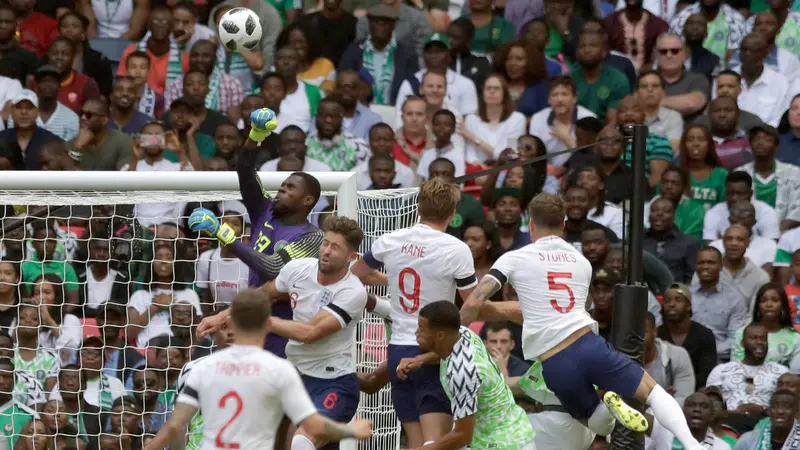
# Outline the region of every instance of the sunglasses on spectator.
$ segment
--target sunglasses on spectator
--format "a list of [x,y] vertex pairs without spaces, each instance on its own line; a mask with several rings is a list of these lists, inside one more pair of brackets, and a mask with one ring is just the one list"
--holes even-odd
[[679,54],[682,49],[680,48],[669,48],[665,49],[660,49],[658,50],[659,54],[664,55],[670,54],[675,55]]

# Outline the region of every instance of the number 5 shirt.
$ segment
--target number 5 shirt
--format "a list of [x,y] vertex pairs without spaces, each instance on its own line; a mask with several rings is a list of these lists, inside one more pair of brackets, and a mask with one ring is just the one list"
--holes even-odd
[[592,267],[588,260],[569,243],[557,236],[547,236],[518,250],[505,253],[495,263],[487,276],[493,277],[502,285],[508,282],[513,286],[518,295],[524,320],[522,338],[523,352],[526,360],[532,360],[556,346],[576,331],[588,325],[592,326],[596,331],[597,324],[586,311],[585,305],[592,276]]
[[390,316],[392,323],[392,332],[389,344],[418,346],[415,335],[418,326],[418,312],[420,308],[430,303],[443,300],[454,302],[456,289],[463,290],[472,288],[477,284],[471,251],[465,243],[450,235],[436,230],[425,224],[418,224],[412,227],[385,234],[373,243],[371,250],[364,255],[364,262],[375,270],[384,265],[389,281],[389,291],[392,310]]

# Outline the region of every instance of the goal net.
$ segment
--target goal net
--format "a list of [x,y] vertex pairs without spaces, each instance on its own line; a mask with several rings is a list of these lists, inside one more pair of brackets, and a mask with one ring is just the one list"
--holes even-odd
[[[0,324],[12,337],[16,371],[15,400],[41,410],[53,392],[64,391],[64,372],[74,364],[83,369],[88,336],[108,336],[107,328],[112,319],[106,305],[119,305],[125,316],[116,328],[125,332],[113,347],[117,352],[113,362],[119,371],[116,381],[86,386],[85,399],[102,413],[122,418],[102,424],[95,434],[81,439],[121,439],[128,433],[135,439],[147,439],[167,418],[179,371],[188,359],[209,353],[208,343],[191,341],[201,313],[207,315],[230,301],[237,290],[247,286],[247,268],[217,246],[216,240],[199,237],[188,229],[187,217],[196,206],[206,206],[233,223],[243,223],[243,239],[249,239],[249,219],[241,199],[235,173],[139,173],[83,172],[5,173],[0,179],[0,205],[6,205],[0,247],[3,262],[13,262],[19,282],[13,283],[20,303],[64,302],[67,306],[39,314],[40,331],[38,341],[22,330],[27,322],[19,317],[20,325],[4,323],[0,312]],[[380,235],[416,224],[417,189],[356,192],[355,173],[317,173],[324,195],[308,219],[317,226],[333,213],[357,219],[365,235],[362,255]],[[361,394],[358,416],[373,420],[374,438],[366,443],[344,442],[342,449],[395,450],[400,446],[400,430],[387,385],[374,395]],[[358,326],[355,360],[359,372],[370,372],[386,360],[386,322],[381,318],[368,313]],[[289,173],[261,173],[264,190],[274,192]],[[45,428],[13,429],[13,436],[36,434],[59,435],[61,431],[48,429],[50,421],[45,421]],[[141,415],[137,433],[119,429],[127,413]],[[181,294],[174,284],[169,299],[159,298],[164,278],[180,284]],[[159,407],[153,411],[142,411],[137,399],[147,408],[148,391]],[[141,362],[120,361],[118,357],[132,352],[141,355]],[[147,377],[149,371],[156,372],[162,380],[155,384]],[[45,300],[49,291],[56,290],[55,300]],[[56,386],[42,395],[30,391],[48,390],[54,381]],[[114,371],[103,365],[104,372],[113,376]],[[166,303],[160,313],[157,305]],[[0,303],[4,291],[0,285]]]

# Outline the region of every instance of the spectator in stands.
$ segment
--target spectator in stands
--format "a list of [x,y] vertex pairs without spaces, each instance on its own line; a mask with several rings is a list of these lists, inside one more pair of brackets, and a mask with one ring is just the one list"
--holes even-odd
[[[281,106],[284,100],[287,96],[287,84],[284,77],[276,72],[270,72],[264,75],[261,85],[261,92],[257,95],[252,95],[245,98],[242,105],[242,111],[240,111],[241,123],[248,126],[250,121],[249,114],[245,115],[245,110],[253,108],[253,110],[265,107],[272,109],[275,113],[278,119],[278,125],[275,132],[279,133],[286,127],[292,124],[293,120],[290,114],[282,114]],[[249,128],[246,127],[242,129],[248,132]],[[304,108],[299,111],[306,111]],[[245,133],[244,138],[248,137]]]
[[742,450],[756,450],[764,442],[770,441],[770,445],[796,445],[797,437],[793,432],[797,425],[796,418],[800,409],[798,405],[798,394],[788,390],[778,390],[773,387],[772,389],[763,388],[764,391],[759,400],[769,395],[769,405],[759,405],[762,409],[752,408],[757,412],[767,415],[770,421],[765,428],[757,428],[742,435],[737,442],[736,447]]
[[515,106],[505,80],[501,75],[491,74],[484,84],[477,114],[469,114],[459,125],[459,132],[466,142],[466,160],[470,162],[482,162],[487,160],[496,160],[502,151],[509,147],[509,143],[515,143],[519,137],[525,133],[526,118],[522,113],[515,111]]
[[615,68],[623,74],[626,78],[630,87],[635,86],[637,81],[637,72],[630,57],[619,52],[608,50],[608,33],[600,20],[593,17],[586,17],[582,32],[599,34],[604,48],[604,62],[608,63],[611,67]]
[[110,261],[111,257],[111,247],[110,234],[105,230],[97,230],[91,237],[89,244],[89,258],[84,272],[79,274],[81,290],[79,304],[84,315],[88,317],[96,317],[97,313],[102,311],[102,307],[111,300],[118,302],[127,300],[130,279],[127,274],[118,271],[111,267]]
[[593,275],[589,289],[589,295],[591,296],[593,307],[590,313],[592,317],[598,324],[598,334],[606,340],[610,339],[611,325],[613,314],[614,287],[619,283],[622,278],[620,273],[615,269],[608,269],[600,268]]
[[575,246],[579,251],[582,250],[581,245],[581,232],[590,225],[602,226],[586,218],[591,207],[588,191],[583,187],[576,184],[572,184],[563,192],[565,205],[566,217],[564,228],[565,234],[565,240]]
[[[560,76],[550,81],[549,86],[548,102],[550,106],[534,114],[530,120],[529,135],[541,136],[548,153],[555,153],[577,146],[575,122],[586,117],[595,117],[594,113],[585,107],[578,105],[578,91],[574,80],[568,76]],[[565,154],[556,156],[548,161],[550,165],[556,168],[555,175],[563,174],[565,169],[560,169],[569,159],[571,155]]]
[[653,71],[643,71],[639,76],[636,91],[636,95],[640,100],[645,113],[645,120],[644,124],[648,126],[652,133],[662,136],[668,139],[672,145],[673,149],[678,150],[681,137],[684,130],[684,125],[682,117],[677,111],[661,106],[666,95],[664,78],[657,72]]
[[603,129],[598,135],[594,150],[595,154],[594,164],[605,181],[605,189],[604,194],[606,201],[615,204],[620,204],[632,197],[630,187],[633,182],[633,170],[624,164],[622,157],[625,147],[625,142],[621,133],[617,127],[610,126]]
[[358,93],[360,86],[360,80],[357,72],[350,70],[341,71],[336,74],[335,93],[343,109],[343,120],[342,127],[343,131],[361,139],[368,139],[371,128],[375,125],[382,122],[381,116],[371,110],[358,100]]
[[[0,378],[0,399],[3,405],[9,405],[3,409],[7,422],[5,427],[3,443],[8,449],[13,449],[25,430],[23,424],[27,423],[31,423],[34,417],[38,417],[36,411],[17,401],[12,394],[15,384],[15,380],[14,373],[16,369],[14,361],[9,358],[0,358],[0,367],[3,367]],[[35,433],[28,433],[29,436]]]
[[19,22],[16,16],[15,10],[6,3],[0,7],[0,21],[3,24],[0,30],[0,55],[3,59],[3,75],[16,80],[24,84],[28,75],[34,71],[40,64],[37,56],[34,52],[22,47],[16,35]]
[[[468,194],[462,194],[456,205],[456,212],[447,229],[447,233],[459,239],[465,239],[467,229],[471,227],[480,226],[486,222],[486,216],[483,208],[479,201],[473,196]],[[441,157],[432,161],[429,167],[429,178],[439,177],[446,180],[455,180],[455,166],[451,160]],[[491,239],[492,235],[487,238]]]
[[298,58],[298,73],[297,78],[320,89],[326,94],[332,93],[334,86],[336,73],[335,68],[331,60],[321,56],[322,44],[316,29],[297,23],[288,24],[281,32],[276,43],[277,49],[286,46],[293,46],[297,52]]
[[58,34],[58,29],[57,22],[52,18],[35,11],[36,2],[29,0],[10,0],[9,5],[14,10],[18,23],[17,27],[19,36],[18,38],[20,46],[33,52],[40,56],[44,54]]
[[[351,44],[342,57],[338,69],[358,70],[363,67],[373,79],[373,103],[380,105],[392,105],[396,100],[401,83],[413,74],[419,69],[417,55],[422,54],[423,38],[431,33],[429,25],[416,27],[416,15],[421,13],[396,0],[396,7],[384,3],[380,3],[370,8],[366,18],[360,18],[357,31],[358,41]],[[399,21],[398,9],[409,15]],[[364,25],[368,20],[369,24],[369,32],[367,35]],[[386,54],[392,56],[387,59]]]
[[[752,311],[752,323],[762,325],[768,332],[768,351],[764,361],[778,363],[796,370],[800,361],[800,334],[792,327],[792,314],[787,295],[782,286],[774,283],[767,283],[760,287],[756,293]],[[744,329],[738,331],[734,339],[735,343],[731,350],[731,361],[742,361],[745,356],[745,350],[741,343],[744,333]]]
[[[408,188],[413,187],[417,184],[414,172],[407,166],[396,160],[392,155],[395,142],[394,130],[387,124],[383,123],[379,123],[371,127],[369,134],[369,145],[372,157],[384,153],[391,157],[394,167],[394,177],[391,181],[391,185],[396,185],[401,188]],[[369,186],[370,180],[369,164],[361,163],[354,169],[359,175],[358,181],[360,190],[365,190]]]
[[[146,368],[143,370],[136,371],[133,376],[133,387],[132,396],[136,401],[142,413],[142,420],[145,432],[157,432],[163,425],[166,419],[166,412],[160,413],[157,409],[161,392],[165,391],[164,387],[164,383],[158,369],[152,368]],[[157,348],[155,352],[164,351],[162,348]]]
[[150,117],[161,118],[162,115],[167,105],[165,105],[163,93],[156,93],[150,86],[148,82],[151,66],[151,60],[149,54],[143,51],[132,51],[127,57],[126,62],[126,73],[123,75],[129,77],[134,81],[136,92],[136,104],[135,108],[140,112]]
[[419,97],[410,97],[403,103],[401,120],[402,126],[398,128],[395,135],[396,139],[393,151],[394,158],[399,162],[408,166],[413,170],[416,170],[422,153],[425,149],[433,147],[435,139],[431,131],[426,128],[427,120],[425,100]]
[[[54,65],[43,65],[37,69],[34,78],[34,86],[39,102],[39,114],[37,118],[37,126],[49,131],[65,141],[70,140],[78,135],[79,119],[78,115],[59,101],[62,77],[60,72]],[[8,118],[8,128],[14,127],[13,117]]]
[[141,133],[144,126],[154,118],[135,109],[135,104],[137,96],[136,88],[136,83],[132,77],[119,77],[116,81],[109,97],[110,103],[110,111],[108,125],[109,129],[120,131],[134,138]]
[[[282,100],[285,95],[285,85],[281,84],[282,87],[284,85],[282,97],[275,103],[275,108],[271,107],[274,105],[267,105],[265,97],[263,95],[264,91],[262,86],[262,95],[258,95],[252,94],[245,97],[240,110],[240,117],[236,126],[241,130],[244,138],[248,137],[245,131],[249,134],[250,126],[250,113],[255,110],[265,107],[268,107],[278,114],[278,109]],[[282,83],[283,83],[282,78],[278,77],[274,78]],[[281,127],[281,123],[279,121],[279,128]],[[265,75],[265,80],[267,79]]]
[[216,33],[206,26],[198,23],[198,18],[195,5],[187,2],[183,3],[178,2],[170,5],[173,15],[173,26],[172,37],[182,51],[190,50],[197,41],[204,40],[211,40],[216,38]]
[[81,110],[81,126],[78,136],[67,144],[70,155],[78,164],[81,170],[119,170],[131,159],[133,141],[131,137],[120,131],[110,129],[107,127],[109,119],[109,105],[103,98],[88,100]]
[[[764,269],[768,274],[772,275],[772,264],[775,259],[777,246],[774,240],[763,236],[753,235],[752,230],[756,221],[755,208],[751,202],[746,200],[741,200],[733,204],[730,208],[729,221],[731,225],[736,224],[744,226],[747,229],[752,231],[749,234],[749,245],[744,255],[748,260],[752,261],[755,265]],[[718,239],[709,244],[721,251],[724,257],[725,251],[722,239]]]
[[[19,263],[10,261],[7,256],[0,260],[0,330],[7,331],[12,322],[17,318],[17,307],[20,297],[20,272]],[[7,246],[7,241],[3,243]]]
[[575,179],[578,185],[583,186],[588,191],[591,208],[588,213],[589,219],[602,225],[610,229],[620,238],[622,238],[623,232],[623,212],[621,208],[605,200],[605,188],[606,184],[602,174],[599,168],[592,166],[587,166],[577,171]]
[[[244,97],[244,90],[239,80],[223,71],[218,64],[216,53],[216,46],[211,41],[200,40],[193,45],[189,54],[189,63],[191,70],[202,72],[207,78],[208,91],[204,99],[204,106],[209,110],[224,114],[230,109],[240,105]],[[167,84],[165,92],[165,103],[170,104],[176,99],[182,96],[187,97],[183,78],[176,78]]]
[[[776,19],[778,32],[775,43],[777,47],[788,50],[793,54],[800,52],[800,29],[797,28],[800,23],[800,13],[794,8],[790,8],[793,4],[787,0],[767,1],[767,6]],[[753,15],[748,18],[746,23],[746,27],[749,32],[756,28],[755,23],[758,16]]]
[[[103,372],[120,380],[130,391],[133,387],[132,378],[135,370],[141,369],[145,363],[145,358],[136,349],[125,342],[123,335],[128,320],[126,306],[112,301],[101,306],[96,316],[96,323],[104,343],[104,350],[105,360]],[[127,297],[115,298],[116,301],[123,300],[127,301]]]
[[683,405],[694,391],[696,387],[696,381],[691,360],[687,350],[679,346],[662,340],[657,337],[656,317],[648,312],[646,316],[645,327],[644,360],[644,367],[648,374],[664,389],[670,392],[679,404]]
[[710,130],[715,142],[717,154],[724,168],[732,170],[752,161],[752,152],[746,133],[738,128],[739,116],[739,108],[736,104],[736,99],[732,97],[719,97],[710,102],[708,115],[710,123]]
[[80,169],[70,157],[64,142],[60,141],[50,141],[42,147],[39,153],[38,161],[40,166],[39,170],[46,171],[76,171]]
[[552,78],[556,77],[563,74],[565,69],[562,66],[560,62],[546,55],[546,51],[547,44],[550,38],[550,29],[547,23],[543,17],[537,17],[526,24],[520,32],[520,39],[527,41],[545,55],[545,62],[548,74]]
[[692,193],[691,198],[696,202],[702,204],[705,208],[709,209],[724,199],[725,193],[725,180],[729,172],[724,169],[715,149],[715,145],[712,135],[706,127],[694,124],[687,127],[683,134],[680,144],[679,151],[680,165],[688,171],[690,175]]
[[316,117],[316,133],[309,136],[306,141],[308,157],[324,163],[335,171],[346,171],[355,167],[358,163],[366,161],[370,152],[366,144],[361,138],[356,138],[342,130],[343,114],[343,108],[336,97],[328,97],[320,101],[318,113]]
[[123,442],[130,442],[131,450],[141,448],[143,448],[141,442],[143,438],[143,423],[142,410],[139,402],[129,394],[116,399],[113,404],[108,422],[112,433],[118,434],[117,440]]
[[[185,90],[190,89],[194,91],[192,100],[181,98],[174,100],[167,118],[173,132],[177,136],[180,150],[185,153],[194,170],[203,170],[205,161],[213,155],[215,150],[212,136],[215,132],[218,125],[222,123],[227,123],[225,118],[214,112],[206,109],[206,120],[202,121],[202,113],[198,113],[197,105],[202,103],[204,87],[203,82],[205,76],[198,72],[191,72],[185,77],[190,82]],[[177,149],[170,147],[164,154],[165,158],[174,162],[183,161]],[[203,127],[207,130],[210,134],[203,132]]]
[[488,322],[481,329],[480,334],[486,348],[499,370],[506,380],[523,376],[528,370],[531,364],[518,356],[512,353],[516,347],[516,341],[511,329],[511,325],[506,322]]
[[375,190],[400,188],[400,186],[394,183],[395,174],[394,161],[391,155],[378,153],[370,156],[366,164],[368,171],[368,178],[370,183],[366,190]]
[[[648,177],[650,187],[655,187],[658,183],[665,169],[674,158],[671,144],[665,137],[649,132],[647,138],[646,161],[647,159],[646,173]],[[633,95],[627,95],[619,101],[616,113],[617,122],[622,126],[641,125],[645,123],[645,114],[643,105],[640,99]],[[632,143],[627,143],[624,157],[626,164],[630,166],[632,163]]]
[[757,292],[759,288],[770,281],[769,275],[762,268],[745,257],[745,253],[750,243],[750,235],[752,231],[743,225],[733,224],[725,231],[722,238],[724,249],[722,276],[728,284],[737,289],[746,302],[750,312]]
[[652,63],[653,59],[652,51],[655,47],[657,38],[663,33],[668,31],[669,26],[664,20],[645,9],[642,0],[627,1],[624,8],[613,13],[604,19],[603,24],[609,35],[609,49],[617,51],[630,56],[637,70]]
[[213,157],[206,161],[204,165],[207,171],[211,159],[217,159],[223,164],[224,170],[234,170],[238,155],[242,145],[243,140],[236,126],[231,123],[224,123],[217,126],[213,139],[216,151]]
[[266,162],[259,170],[269,172],[278,170],[279,159],[283,157],[292,156],[296,158],[301,162],[303,171],[312,172],[326,172],[332,170],[327,164],[311,158],[307,156],[308,147],[306,146],[307,138],[305,133],[298,127],[291,125],[283,129],[280,134],[281,144],[279,157]]
[[[701,392],[696,392],[686,397],[683,406],[683,413],[686,419],[693,437],[706,448],[722,450],[729,450],[733,448],[721,438],[715,435],[712,427],[714,423],[715,415],[712,399],[708,394]],[[670,448],[677,440],[674,435],[665,428],[658,422],[654,422],[653,428],[645,442],[649,444],[655,444],[654,448]]]
[[19,309],[19,322],[13,334],[16,345],[14,356],[15,364],[15,370],[26,372],[36,378],[48,392],[56,385],[56,380],[59,364],[59,355],[51,349],[40,346],[40,340],[39,328],[42,324],[38,305],[22,304]]
[[643,248],[647,251],[655,255],[666,264],[676,282],[687,283],[691,281],[696,265],[697,252],[699,247],[698,241],[692,237],[679,231],[675,225],[675,206],[669,199],[661,197],[651,204],[649,219],[650,226],[644,235]]
[[[74,46],[71,41],[63,37],[57,37],[53,42],[44,58],[47,63],[52,64],[61,76],[61,87],[58,97],[58,101],[74,111],[79,112],[86,101],[101,97],[98,85],[94,80],[83,74],[75,71],[72,66],[74,57]],[[30,88],[35,87],[32,79],[26,84]]]
[[0,132],[0,155],[9,160],[14,168],[18,170],[35,170],[39,169],[38,155],[42,146],[51,141],[60,140],[57,136],[37,125],[38,114],[38,98],[34,92],[27,89],[11,100],[11,118],[14,122],[14,127]]
[[321,55],[337,65],[350,43],[356,41],[356,28],[357,20],[351,13],[344,10],[341,5],[342,0],[331,0],[322,2],[322,8],[317,11],[300,16],[299,20],[301,24],[318,30],[320,35],[325,37],[321,43]]
[[356,30],[356,41],[362,41],[369,35],[374,34],[372,19],[378,18],[390,19],[396,23],[394,30],[394,37],[397,43],[406,48],[415,60],[422,55],[425,36],[432,34],[432,29],[425,17],[423,12],[398,0],[386,0],[381,4],[386,5],[378,8],[379,3],[370,7],[366,12],[366,17],[359,17]]
[[475,28],[470,19],[461,17],[451,22],[447,29],[450,53],[450,68],[457,73],[470,79],[474,84],[477,89],[482,89],[483,84],[491,70],[491,63],[487,56],[475,54],[472,50],[472,42],[474,38]]
[[[455,105],[448,102],[446,94],[447,88],[446,74],[442,72],[436,72],[428,71],[423,76],[420,88],[420,93],[426,104],[426,116],[428,123],[428,127],[432,125],[433,115],[440,110],[444,109],[448,110],[454,114],[458,120],[462,120],[462,115]],[[460,135],[456,135],[455,139],[461,147],[465,147],[463,139]]]
[[[446,35],[439,33],[426,37],[422,56],[424,64],[426,70],[417,72],[401,83],[396,100],[397,105],[402,105],[406,98],[412,95],[420,95],[420,89],[423,77],[428,72],[444,73],[446,77],[446,101],[455,107],[457,111],[463,114],[474,114],[478,112],[478,96],[474,83],[468,78],[448,68],[450,62],[449,43]],[[401,112],[399,107],[396,107],[398,116]]]
[[495,232],[492,238],[493,243],[492,252],[492,259],[496,260],[506,252],[518,249],[530,243],[530,237],[528,233],[520,230],[522,211],[523,213],[522,200],[522,190],[508,187],[495,190],[491,207],[495,226]]
[[545,2],[543,17],[547,24],[550,31],[549,40],[545,49],[545,54],[550,57],[558,60],[563,63],[570,59],[574,59],[577,46],[577,38],[580,34],[583,28],[584,22],[583,18],[578,14],[573,14],[575,9],[575,2],[564,0],[557,0],[555,1]]
[[113,79],[112,64],[104,54],[91,48],[88,41],[88,30],[90,23],[88,19],[78,12],[69,11],[58,18],[59,34],[73,42],[74,52],[73,67],[76,71],[84,74],[90,78],[95,80],[102,95],[107,96],[111,94]]
[[692,300],[692,318],[712,331],[715,335],[717,351],[719,360],[724,361],[728,360],[734,334],[747,322],[747,308],[746,299],[742,297],[738,290],[722,280],[720,275],[723,267],[722,257],[719,251],[711,247],[703,247],[697,252],[696,271],[698,281],[691,286]]
[[757,33],[752,33],[743,39],[741,46],[741,67],[739,71],[742,77],[742,91],[738,98],[739,107],[757,115],[762,121],[773,126],[777,126],[783,113],[788,109],[791,92],[791,84],[785,75],[781,74],[766,66],[764,62],[768,55],[768,44],[765,37]]
[[144,347],[153,338],[170,333],[169,326],[169,308],[172,304],[184,302],[193,306],[197,315],[202,316],[200,301],[198,295],[188,287],[187,282],[192,276],[186,269],[181,261],[185,261],[185,256],[178,254],[182,249],[181,245],[162,245],[157,246],[153,268],[153,277],[148,290],[138,291],[131,296],[128,307],[129,321],[127,335],[136,340],[137,346]]
[[571,67],[570,76],[576,82],[578,103],[591,111],[600,118],[612,122],[616,120],[617,108],[619,101],[631,92],[631,86],[624,74],[609,64],[605,59],[607,52],[600,33],[582,32],[579,38],[575,65]]
[[707,103],[710,84],[709,79],[685,68],[686,56],[686,49],[679,35],[668,33],[662,35],[656,43],[658,55],[656,59],[658,71],[666,82],[666,96],[662,101],[662,106],[675,110],[683,115],[684,121],[689,122],[700,113]]
[[800,170],[797,166],[776,160],[780,136],[776,129],[767,124],[752,128],[748,133],[754,161],[744,165],[739,169],[749,173],[753,177],[755,199],[762,201],[776,210],[781,230],[788,230],[800,225]]
[[707,385],[720,387],[724,396],[728,410],[754,414],[763,414],[776,387],[777,381],[780,376],[789,371],[786,367],[774,362],[765,361],[768,350],[768,334],[766,328],[760,324],[753,323],[745,327],[742,339],[742,345],[744,349],[744,357],[742,361],[733,361],[722,364],[714,368],[708,378]]
[[74,305],[65,305],[65,294],[64,285],[61,277],[51,273],[38,277],[34,282],[33,290],[30,302],[39,307],[41,323],[39,333],[39,347],[53,351],[63,362],[69,361],[74,353],[79,347],[81,339],[82,325],[79,319],[67,311],[74,310]]
[[795,165],[800,164],[800,95],[795,95],[791,100],[788,111],[786,112],[787,124],[788,126],[786,130],[780,129],[783,133],[780,137],[778,150],[775,157],[778,161]]
[[497,50],[493,58],[493,72],[502,75],[505,79],[512,99],[516,105],[516,109],[527,116],[531,116],[547,106],[548,76],[544,56],[539,50],[526,41],[518,40],[501,45]]
[[55,223],[53,219],[42,219],[35,221],[32,225],[33,251],[26,255],[27,259],[21,265],[21,280],[26,297],[32,292],[33,283],[42,275],[53,274],[57,276],[67,284],[64,286],[67,305],[78,305],[78,293],[77,276],[71,264],[63,259],[57,259],[54,254],[57,246]]
[[706,379],[716,364],[717,360],[716,341],[712,331],[692,319],[692,295],[690,290],[685,284],[674,283],[664,292],[663,313],[664,323],[658,329],[658,337],[665,342],[683,347],[689,354],[695,374],[695,388],[699,389],[706,384]]
[[[494,234],[494,228],[491,222],[482,221],[463,228],[463,234],[459,228],[454,228],[452,222],[448,227],[448,233],[463,240],[469,246],[473,259],[473,263],[475,267],[476,276],[483,278],[489,272],[493,263],[491,256],[493,244],[492,237]],[[481,207],[481,215],[483,211]]]
[[[715,81],[716,91],[716,97],[728,96],[736,100],[742,92],[741,81],[741,75],[731,70],[724,70],[720,72]],[[736,128],[748,132],[752,127],[763,123],[759,117],[749,112],[740,109],[737,103],[736,108],[739,112]],[[703,125],[711,129],[711,123],[708,113],[694,119],[694,123]]]
[[[755,15],[756,18],[753,32],[760,34],[766,41],[767,48],[764,61],[764,65],[776,72],[783,75],[789,80],[791,85],[793,79],[800,70],[800,62],[794,54],[788,50],[782,48],[778,48],[775,44],[777,33],[780,31],[777,18],[770,12],[763,12]],[[741,50],[737,50],[733,55],[728,65],[730,69],[738,71],[741,61]]]
[[713,206],[705,215],[703,230],[703,239],[709,241],[721,237],[730,224],[728,220],[730,207],[739,201],[743,200],[752,202],[756,212],[756,222],[753,230],[755,234],[777,240],[780,234],[777,215],[774,209],[762,201],[755,199],[751,200],[753,192],[752,188],[753,180],[746,172],[737,171],[729,174],[726,179],[725,192],[725,201]]
[[[183,75],[183,99],[186,104],[193,109],[193,121],[198,121],[197,132],[209,138],[214,135],[217,127],[221,124],[230,122],[226,116],[206,106],[208,96],[214,83],[205,72],[197,69],[191,69]],[[213,154],[213,148],[205,147],[202,154],[205,160]],[[173,119],[171,112],[165,115],[165,122],[170,124]],[[169,103],[173,109],[177,99]]]
[[[247,282],[249,271],[248,267],[235,256],[229,246],[220,246],[215,249],[209,250],[201,254],[196,264],[195,284],[202,300],[204,316],[208,314],[218,305],[230,304],[238,291],[247,288]],[[232,211],[222,211],[222,222],[228,224],[234,231],[237,237],[241,237],[244,232],[244,217]]]
[[708,36],[708,21],[703,13],[696,13],[689,16],[686,20],[682,34],[687,54],[686,64],[689,71],[705,76],[706,79],[710,81],[719,70],[725,67],[725,59],[721,58],[704,47],[704,43]]
[[672,32],[681,34],[689,16],[700,12],[708,19],[708,36],[703,46],[726,62],[730,55],[738,48],[745,34],[745,20],[739,12],[727,4],[723,4],[721,0],[711,0],[703,2],[697,2],[685,8],[675,15],[670,24]]
[[281,117],[288,124],[296,125],[305,131],[309,131],[313,119],[317,114],[319,104],[322,97],[321,91],[315,86],[297,79],[297,74],[299,62],[299,57],[294,46],[289,45],[278,49],[275,56],[277,73],[283,77],[285,88],[285,98],[280,102]]
[[455,176],[459,177],[464,175],[466,170],[466,164],[464,148],[454,142],[453,137],[456,131],[456,116],[450,111],[446,109],[442,109],[433,114],[432,123],[432,132],[434,137],[434,141],[432,147],[422,152],[418,167],[416,172],[418,177],[422,179],[427,179],[429,172],[429,166],[432,161],[438,158],[444,157],[451,161],[455,166]]
[[472,49],[476,52],[483,54],[492,55],[500,46],[515,39],[515,30],[513,25],[502,17],[493,13],[493,2],[489,0],[471,0],[469,4],[470,12],[462,17],[470,19],[475,29],[472,45]]
[[[179,78],[189,67],[189,54],[180,51],[177,44],[170,39],[174,22],[171,11],[165,7],[156,6],[150,10],[147,22],[149,37],[126,48],[122,56],[122,62],[117,71],[117,75],[127,75],[128,56],[135,51],[145,52],[151,61],[147,75],[147,84],[156,94],[164,95],[167,83]],[[147,111],[141,111],[146,114],[154,115]]]

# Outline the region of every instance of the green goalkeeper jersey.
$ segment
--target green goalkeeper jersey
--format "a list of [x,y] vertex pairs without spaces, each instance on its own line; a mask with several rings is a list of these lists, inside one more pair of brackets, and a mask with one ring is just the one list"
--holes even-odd
[[533,441],[535,433],[524,410],[516,404],[513,395],[502,374],[490,356],[480,337],[466,327],[460,327],[461,339],[456,343],[450,356],[440,363],[440,379],[445,391],[450,399],[454,420],[459,420],[469,416],[475,415],[475,427],[471,446],[471,450],[518,450]]

